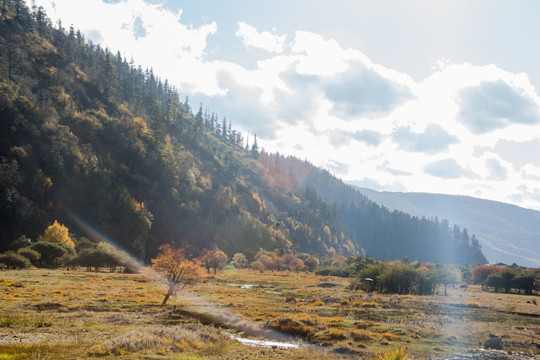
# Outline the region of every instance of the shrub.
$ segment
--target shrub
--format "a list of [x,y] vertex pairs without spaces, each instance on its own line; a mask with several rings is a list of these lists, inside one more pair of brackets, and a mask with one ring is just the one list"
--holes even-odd
[[329,339],[334,340],[342,340],[346,338],[345,334],[342,330],[338,329],[330,329],[327,335]]
[[476,284],[478,284],[484,282],[488,277],[490,275],[494,273],[502,271],[502,268],[498,266],[494,266],[480,265],[481,266],[477,266],[471,270],[471,281]]
[[417,284],[418,283],[416,270],[409,265],[393,265],[395,266],[390,266],[379,276],[378,281],[381,288],[382,292],[389,293],[408,294],[414,292]]
[[396,341],[400,339],[400,337],[391,333],[387,332],[386,332],[382,334],[382,338],[383,338],[389,341]]
[[96,272],[102,267],[108,267],[113,268],[121,265],[108,247],[104,243],[100,243],[100,245],[95,248],[87,248],[83,250],[75,257],[68,262],[68,265],[75,266],[82,266],[87,267],[87,270],[91,271],[93,267]]
[[368,266],[358,272],[357,278],[349,285],[353,289],[358,289],[366,291],[376,291],[381,293],[416,294],[424,295],[433,293],[439,278],[436,275],[435,270],[425,267],[415,268],[410,264],[403,264],[400,262],[393,264],[380,262]]
[[363,302],[361,306],[364,307],[371,307],[373,308],[378,306],[378,303],[376,302]]
[[304,269],[304,262],[300,259],[299,259],[292,254],[286,254],[280,257],[279,257],[281,264],[281,268],[285,269],[286,270],[295,271],[297,272]]
[[231,263],[233,265],[237,268],[244,268],[247,266],[248,262],[248,261],[246,257],[243,253],[236,253],[233,257],[233,259]]
[[491,273],[483,283],[483,285],[494,288],[496,292],[503,291],[506,293],[508,293],[512,287],[512,283],[515,276],[513,272],[507,270],[503,270],[505,271]]
[[256,261],[255,261],[250,264],[251,268],[255,270],[259,270],[259,272],[263,273],[266,269],[265,265],[260,261],[258,260]]
[[30,266],[30,261],[25,257],[12,251],[9,251],[3,254],[0,254],[0,264],[3,264],[5,267],[9,269],[13,269],[26,268]]
[[417,274],[417,286],[416,293],[420,295],[432,294],[435,292],[438,280],[437,273],[436,269],[425,267],[421,267],[416,270]]
[[535,276],[534,271],[524,271],[518,272],[510,268],[509,269],[491,273],[483,283],[483,287],[491,288],[498,292],[504,292],[508,293],[512,291],[528,294],[532,294],[534,290],[538,290],[537,281],[538,275]]
[[377,334],[370,331],[353,330],[351,334],[352,339],[356,341],[367,341],[372,340],[372,337]]
[[287,334],[300,337],[307,340],[312,340],[314,337],[316,332],[315,328],[301,323],[293,320],[289,318],[277,318],[279,319],[272,320],[267,323],[268,327],[275,329]]
[[385,262],[380,262],[375,264],[372,264],[363,269],[358,272],[357,277],[353,284],[350,284],[352,288],[366,291],[371,292],[376,290],[380,292],[381,290],[377,280],[386,269],[388,266]]
[[341,267],[325,266],[326,267],[321,267],[317,269],[316,273],[317,275],[328,276],[349,277],[351,277],[355,272],[355,271],[354,267],[350,266],[345,267]]
[[98,244],[85,237],[81,237],[80,239],[75,242],[75,249],[77,253],[79,253],[84,250],[89,249],[96,249],[98,245]]
[[408,358],[408,357],[405,353],[405,349],[401,346],[395,351],[390,351],[386,352],[386,350],[382,355],[381,353],[377,353],[377,359],[380,360],[404,360]]
[[316,257],[312,256],[308,256],[304,261],[303,259],[305,267],[310,271],[315,271],[315,270],[319,265],[319,261]]
[[34,250],[29,247],[25,247],[18,250],[17,249],[17,254],[21,255],[28,259],[32,264],[33,265],[37,266],[39,261],[41,257],[40,253]]
[[9,244],[9,249],[17,250],[18,249],[31,245],[31,239],[24,235],[21,235],[20,237],[13,241]]
[[540,290],[540,287],[537,285],[540,285],[540,282],[537,282],[534,276],[530,275],[522,275],[520,276],[515,278],[512,283],[512,288],[524,293],[524,294],[531,295],[534,289],[535,290]]
[[60,265],[60,260],[63,256],[68,255],[74,255],[75,253],[74,249],[66,245],[61,244],[42,241],[38,241],[30,246],[31,249],[37,251],[41,257],[39,261],[39,266],[50,267],[56,267]]

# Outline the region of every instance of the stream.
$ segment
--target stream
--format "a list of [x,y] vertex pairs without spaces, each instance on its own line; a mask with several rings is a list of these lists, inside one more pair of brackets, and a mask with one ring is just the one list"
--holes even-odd
[[244,338],[233,334],[228,334],[231,338],[245,345],[260,347],[273,348],[281,348],[285,349],[290,348],[300,348],[302,345],[298,343],[288,342],[284,342],[264,340],[260,340]]

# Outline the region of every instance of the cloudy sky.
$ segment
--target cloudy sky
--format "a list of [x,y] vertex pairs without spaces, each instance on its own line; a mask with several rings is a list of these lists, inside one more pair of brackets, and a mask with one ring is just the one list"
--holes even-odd
[[375,1],[271,0],[186,0],[182,1],[134,0],[37,0],[54,22],[60,18],[65,28],[71,24],[83,32],[88,39],[116,50],[176,85],[182,96],[188,95],[195,110],[201,101],[204,107],[233,122],[233,127],[252,137],[257,134],[259,145],[272,152],[296,156],[328,169],[343,180],[378,190],[431,192],[467,195],[506,202],[540,210],[540,45],[540,1],[457,0]]

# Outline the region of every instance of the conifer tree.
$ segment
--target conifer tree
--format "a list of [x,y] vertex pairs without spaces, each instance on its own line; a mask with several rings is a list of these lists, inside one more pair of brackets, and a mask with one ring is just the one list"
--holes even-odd
[[183,105],[186,112],[186,113],[191,114],[191,107],[189,103],[189,97],[187,96],[186,95],[185,100]]
[[227,139],[228,137],[228,130],[226,117],[224,117],[223,120],[221,128],[221,136],[223,139]]
[[259,153],[257,141],[257,137],[255,133],[254,137],[254,141],[251,147],[251,157],[255,159],[258,159],[259,157]]

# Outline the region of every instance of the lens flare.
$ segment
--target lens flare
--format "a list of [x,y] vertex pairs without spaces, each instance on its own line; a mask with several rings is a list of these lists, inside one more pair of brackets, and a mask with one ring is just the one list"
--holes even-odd
[[[311,344],[302,341],[294,337],[269,328],[263,327],[258,323],[244,318],[218,306],[200,295],[185,289],[175,296],[181,299],[185,308],[190,310],[183,311],[189,316],[198,319],[201,323],[214,324],[226,329],[230,329],[240,331],[249,336],[253,336],[267,339],[269,341],[252,341],[230,334],[232,338],[246,345],[259,346],[269,346],[286,348],[307,346]],[[89,238],[97,242],[104,242],[114,247],[118,257],[124,265],[129,267],[157,284],[163,284],[167,282],[166,278],[120,247],[106,235],[102,233],[87,221],[70,208],[64,208],[67,214]]]

